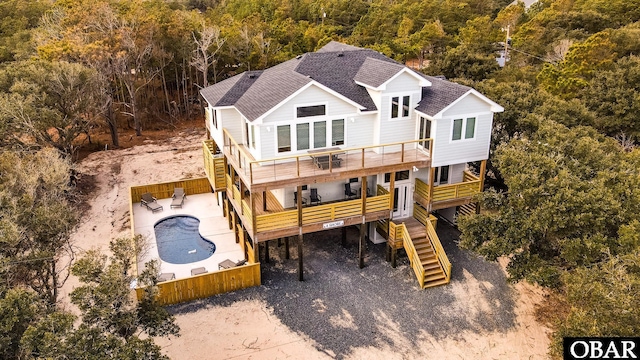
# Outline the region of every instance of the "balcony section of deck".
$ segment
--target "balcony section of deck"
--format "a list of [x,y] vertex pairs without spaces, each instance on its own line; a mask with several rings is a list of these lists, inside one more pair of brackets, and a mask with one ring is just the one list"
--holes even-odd
[[360,224],[364,222],[372,222],[389,217],[392,206],[389,193],[382,186],[377,186],[377,193],[373,196],[366,196],[352,200],[336,201],[310,206],[303,206],[300,211],[296,208],[284,208],[269,190],[261,191],[250,191],[243,186],[239,180],[235,181],[227,174],[227,198],[232,205],[250,237],[258,242],[297,235],[301,232],[308,233],[320,231],[335,227],[339,227]]
[[482,180],[480,176],[474,174],[466,169],[463,174],[463,181],[459,183],[433,186],[417,178],[415,184],[414,201],[431,211],[442,209],[454,206],[458,206],[470,203],[474,195],[482,191]]
[[[228,165],[232,166],[247,188],[252,191],[263,191],[275,188],[291,187],[373,175],[385,173],[409,170],[414,168],[428,168],[431,163],[431,157],[432,139],[423,139],[364,147],[335,149],[331,151],[313,153],[313,157],[324,156],[331,159],[340,158],[339,167],[331,160],[326,168],[319,167],[310,154],[306,154],[260,160],[255,160],[243,144],[239,144],[224,130],[224,143],[222,149]],[[425,149],[419,148],[419,144],[429,144]]]
[[213,140],[205,140],[203,143],[203,155],[205,172],[211,186],[214,191],[223,191],[226,189],[225,184],[225,169],[226,169],[224,156],[221,152],[217,151],[217,146]]

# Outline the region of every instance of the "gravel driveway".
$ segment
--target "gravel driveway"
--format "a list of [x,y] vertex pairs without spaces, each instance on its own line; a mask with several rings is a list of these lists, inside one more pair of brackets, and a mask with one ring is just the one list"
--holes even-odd
[[397,337],[407,339],[409,343],[403,346],[414,346],[424,340],[424,333],[436,339],[456,337],[465,330],[480,333],[494,331],[506,331],[515,326],[514,293],[498,264],[487,262],[467,251],[459,249],[456,244],[459,234],[454,228],[439,220],[437,231],[453,267],[451,284],[421,290],[404,252],[399,250],[397,268],[393,268],[385,260],[385,244],[375,245],[367,241],[365,268],[359,270],[357,261],[358,233],[357,228],[349,228],[347,247],[341,247],[341,229],[305,235],[304,246],[305,282],[298,282],[296,246],[295,240],[290,244],[291,258],[284,261],[284,245],[279,248],[274,240],[270,245],[271,263],[262,262],[262,286],[213,297],[204,300],[170,307],[173,313],[189,312],[210,305],[228,305],[238,300],[253,299],[264,301],[281,321],[293,331],[303,334],[314,341],[319,350],[339,359],[351,353],[353,347],[376,347],[386,344],[397,347]]

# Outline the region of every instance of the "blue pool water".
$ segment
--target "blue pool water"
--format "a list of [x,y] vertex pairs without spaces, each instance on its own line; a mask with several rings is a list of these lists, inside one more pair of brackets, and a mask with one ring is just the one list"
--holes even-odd
[[203,260],[211,256],[215,250],[215,244],[202,237],[199,232],[199,225],[200,221],[197,218],[189,216],[177,216],[160,220],[154,227],[159,255],[162,261],[175,264],[185,264]]

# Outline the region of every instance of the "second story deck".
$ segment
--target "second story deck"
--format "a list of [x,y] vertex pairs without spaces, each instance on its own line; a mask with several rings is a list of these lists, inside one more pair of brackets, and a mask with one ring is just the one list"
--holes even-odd
[[[306,154],[260,160],[256,160],[249,152],[244,145],[237,143],[225,130],[222,150],[228,164],[232,166],[236,173],[249,191],[264,191],[275,187],[279,188],[331,181],[349,178],[367,176],[384,173],[407,170],[414,168],[425,168],[430,166],[431,158],[432,139],[421,139],[394,143],[343,149],[333,148],[326,151],[313,151]],[[213,158],[209,142],[205,141],[204,147],[205,155]],[[321,158],[327,161],[320,163]],[[418,144],[425,147],[419,149]]]

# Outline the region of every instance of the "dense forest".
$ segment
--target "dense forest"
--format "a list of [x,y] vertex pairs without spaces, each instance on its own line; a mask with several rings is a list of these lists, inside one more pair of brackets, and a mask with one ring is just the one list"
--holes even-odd
[[[550,354],[560,356],[562,336],[631,336],[640,333],[640,189],[640,4],[640,0],[541,0],[529,7],[499,0],[1,0],[0,13],[0,279],[0,358],[71,357],[159,358],[161,353],[150,337],[178,333],[171,316],[153,303],[153,293],[136,305],[127,300],[132,240],[114,239],[111,260],[92,252],[75,262],[71,270],[83,282],[70,299],[80,310],[80,321],[58,307],[57,289],[64,280],[60,260],[70,251],[69,236],[78,221],[77,200],[70,177],[79,147],[87,145],[97,130],[111,133],[111,146],[118,147],[120,131],[133,129],[138,136],[148,129],[173,127],[180,121],[201,116],[199,89],[244,71],[265,68],[336,40],[372,49],[431,74],[475,87],[506,109],[495,117],[487,190],[476,199],[483,205],[481,214],[459,219],[462,246],[493,260],[506,255],[510,281],[525,280],[549,288],[561,305],[554,319],[555,334]],[[153,284],[154,263],[141,280]],[[503,52],[508,61],[501,68],[495,59]]]

